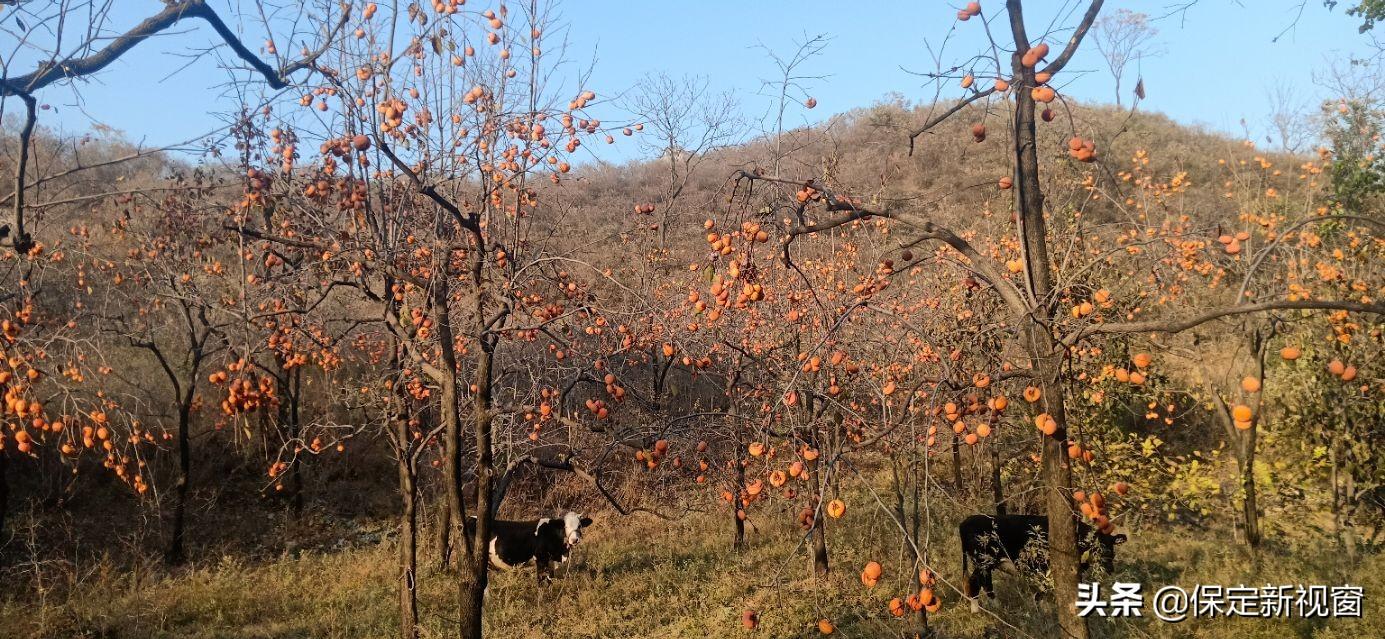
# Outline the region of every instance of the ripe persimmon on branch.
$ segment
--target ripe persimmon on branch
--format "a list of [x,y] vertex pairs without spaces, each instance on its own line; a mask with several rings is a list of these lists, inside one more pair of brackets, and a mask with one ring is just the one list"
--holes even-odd
[[915,149],[915,143],[917,138],[935,128],[955,114],[961,111],[977,101],[988,97],[996,92],[995,86],[976,92],[957,102],[941,113],[934,116],[909,134],[909,152],[912,156]]

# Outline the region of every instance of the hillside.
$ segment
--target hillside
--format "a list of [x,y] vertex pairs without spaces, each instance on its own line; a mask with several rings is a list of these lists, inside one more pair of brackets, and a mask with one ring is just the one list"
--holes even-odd
[[[51,501],[22,514],[6,550],[5,581],[25,587],[6,589],[0,622],[14,637],[379,636],[391,629],[391,549],[397,541],[393,500],[389,461],[372,442],[353,442],[348,454],[315,460],[302,475],[303,515],[294,515],[265,488],[250,445],[228,458],[209,445],[196,446],[190,564],[170,572],[146,557],[151,531],[130,521],[149,516],[113,482],[72,491],[18,481],[16,494],[52,494]],[[748,549],[732,550],[730,520],[705,493],[678,486],[664,488],[662,503],[688,503],[681,509],[650,503],[637,476],[627,477],[624,498],[678,514],[670,522],[639,513],[622,517],[578,480],[537,472],[524,475],[501,516],[533,516],[579,505],[598,521],[564,577],[540,595],[525,574],[501,575],[491,589],[486,622],[494,629],[525,628],[512,636],[643,637],[726,634],[744,608],[761,610],[765,636],[805,636],[814,632],[804,619],[833,618],[843,636],[891,636],[905,627],[890,619],[885,603],[901,579],[892,562],[886,587],[867,591],[854,584],[856,567],[872,557],[903,557],[889,542],[886,509],[872,507],[869,491],[889,485],[884,476],[845,488],[861,506],[826,534],[835,568],[828,583],[807,579],[808,558],[787,501],[752,516]],[[982,115],[972,112],[922,138],[910,156],[906,133],[928,117],[929,109],[883,104],[833,118],[824,126],[785,133],[794,153],[780,170],[783,177],[829,184],[872,202],[921,208],[936,222],[972,233],[994,227],[1005,218],[1008,196],[994,187],[1006,164],[1002,143],[974,143],[966,129]],[[564,215],[589,241],[572,252],[599,268],[630,269],[627,250],[653,250],[651,283],[703,259],[702,219],[725,212],[729,175],[764,164],[773,146],[761,140],[717,150],[697,164],[675,201],[668,198],[665,160],[591,167],[548,196],[570,204]],[[1333,551],[1289,538],[1265,547],[1252,568],[1241,549],[1215,540],[1235,534],[1217,517],[1166,526],[1155,516],[1131,527],[1132,544],[1122,549],[1115,578],[1151,584],[1345,582],[1380,588],[1378,554],[1347,567],[1333,564]],[[1259,155],[1239,142],[1178,125],[1160,116],[1081,107],[1073,113],[1078,127],[1105,132],[1097,141],[1107,160],[1094,171],[1051,153],[1044,156],[1047,178],[1057,185],[1087,176],[1115,191],[1132,188],[1122,176],[1129,159],[1153,176],[1185,175],[1180,206],[1204,228],[1237,225],[1237,209],[1226,204],[1223,158],[1238,163]],[[1212,636],[1367,636],[1381,617],[1378,599],[1367,597],[1367,621],[1334,623],[1202,621],[1190,626],[1097,621],[1101,633],[1183,637],[1187,631]],[[1028,636],[1048,632],[1043,610],[1008,573],[999,590],[1004,616],[970,615],[952,593],[932,622],[943,636]],[[965,513],[988,510],[980,485],[941,493],[926,524],[943,582],[961,584],[955,526]],[[658,250],[659,225],[630,225],[629,202],[650,202],[669,211],[667,249]],[[422,605],[440,610],[450,578],[432,568],[420,575]],[[1174,438],[1182,451],[1217,451],[1220,438],[1208,433]],[[1090,220],[1119,219],[1109,202],[1074,202]],[[1043,132],[1044,148],[1061,148],[1068,127],[1052,123]],[[445,615],[422,618],[423,636],[446,636]],[[1294,166],[1305,159],[1267,156],[1274,165]],[[933,472],[940,478],[955,474],[942,457]],[[427,540],[437,525],[431,510],[424,519]],[[156,168],[141,180],[188,168]],[[1190,529],[1203,541],[1188,544]]]
[[[1344,10],[1365,31],[1349,59],[1315,65],[1249,50],[1167,65],[1216,41],[1180,28],[1181,46],[1157,51],[1157,30],[1210,7],[1186,5],[1158,18],[1096,0],[1055,7],[1019,0],[932,8],[902,36],[884,38],[899,12],[803,8],[766,18],[762,6],[622,28],[638,10],[581,7],[567,17],[549,3],[221,2],[0,2],[0,31],[17,35],[0,86],[0,258],[0,638],[210,637],[897,637],[901,639],[1385,636],[1385,562],[1385,90],[1371,1]],[[1218,113],[1255,109],[1283,154],[1144,111],[1147,80],[1171,114],[1216,95]],[[94,96],[180,59],[156,109]],[[613,28],[617,51],[656,36],[659,44],[610,63],[579,65],[573,43]],[[1291,68],[1316,83],[1310,95],[1281,80],[1264,103],[1244,103],[1247,83]],[[136,141],[215,121],[213,132],[161,149]],[[1300,5],[1294,22],[1318,38],[1334,32]],[[1091,102],[1109,73],[1120,108]],[[860,82],[900,92],[866,107]],[[150,130],[116,135],[103,114]],[[784,29],[815,22],[782,51]],[[752,64],[734,42],[761,41]]]

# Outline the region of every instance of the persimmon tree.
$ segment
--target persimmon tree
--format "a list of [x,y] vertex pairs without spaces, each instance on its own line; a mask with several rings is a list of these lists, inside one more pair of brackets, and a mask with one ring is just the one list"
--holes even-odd
[[[192,469],[191,433],[197,404],[200,379],[210,360],[225,348],[225,319],[220,317],[219,302],[224,296],[226,273],[217,260],[218,246],[210,240],[202,198],[209,190],[199,186],[194,175],[182,195],[171,194],[157,202],[132,201],[129,216],[109,227],[112,245],[101,248],[123,250],[123,259],[116,261],[101,255],[91,255],[93,270],[111,278],[97,304],[98,328],[114,340],[124,338],[130,347],[148,352],[167,387],[140,389],[170,395],[176,413],[170,424],[160,425],[165,432],[172,430],[176,457],[164,555],[169,564],[185,561],[186,516]],[[241,389],[246,394],[258,397],[264,389],[255,382]],[[156,206],[163,213],[160,218],[145,213]],[[203,241],[189,242],[180,238],[200,236]]]
[[[206,24],[216,36],[207,41],[226,46],[243,65],[273,88],[285,88],[294,75],[311,68],[341,31],[347,11],[338,10],[339,22],[322,24],[312,49],[306,47],[301,58],[290,59],[277,55],[269,45],[272,62],[249,49],[220,13],[202,0],[173,1],[127,30],[118,32],[112,6],[74,0],[48,0],[7,6],[5,31],[13,35],[13,45],[0,68],[0,116],[9,115],[17,102],[23,119],[16,143],[12,190],[5,196],[11,219],[0,224],[0,246],[10,258],[20,258],[6,270],[10,291],[19,291],[25,273],[32,274],[31,265],[24,264],[26,256],[42,256],[42,245],[52,245],[58,240],[37,235],[42,215],[61,206],[100,200],[112,193],[100,192],[36,202],[29,197],[31,191],[83,173],[99,173],[101,169],[150,156],[158,150],[139,148],[126,155],[89,164],[80,161],[52,172],[33,173],[33,156],[40,113],[50,108],[39,99],[54,87],[76,88],[80,80],[98,74],[134,47],[171,29],[185,20],[194,19]],[[82,438],[107,450],[106,466],[129,478],[138,478],[147,491],[147,478],[141,470],[131,471],[136,458],[119,452],[108,437],[114,423],[100,422],[95,426],[82,426]],[[107,396],[86,412],[109,421],[114,414],[114,400]],[[0,302],[18,302],[20,310],[32,307],[32,297],[0,295]],[[80,312],[67,321],[49,320],[70,332],[84,330],[90,327],[69,328],[80,319]],[[132,419],[130,436],[137,439],[150,434]],[[93,438],[94,433],[108,433],[105,437]],[[91,276],[79,270],[77,278]],[[78,370],[73,376],[88,379]],[[323,4],[329,14],[334,5]]]
[[[0,370],[0,384],[4,393],[4,422],[0,434],[0,454],[6,467],[18,459],[20,471],[32,473],[36,485],[57,484],[56,499],[73,493],[78,476],[90,473],[98,465],[132,490],[138,496],[150,498],[157,496],[153,462],[172,437],[161,423],[150,428],[142,414],[143,399],[127,391],[122,362],[100,346],[101,303],[110,276],[119,271],[111,259],[86,260],[93,229],[79,222],[68,229],[68,238],[56,237],[51,245],[38,239],[23,256],[9,249],[0,252],[6,274],[16,282],[15,295],[3,301],[1,324],[5,370]],[[104,243],[108,236],[100,229],[94,235]]]
[[[1079,576],[1079,521],[1104,534],[1157,514],[1200,520],[1233,510],[1251,545],[1291,527],[1264,514],[1294,501],[1267,489],[1284,480],[1331,488],[1319,505],[1339,513],[1334,531],[1350,550],[1351,503],[1378,483],[1380,292],[1378,104],[1332,103],[1327,148],[1313,161],[1228,144],[1223,157],[1161,158],[1140,147],[1142,116],[1132,109],[1115,121],[1061,93],[1071,63],[1104,9],[1098,0],[1041,36],[1018,0],[990,13],[966,3],[954,28],[983,34],[988,48],[955,61],[935,52],[937,100],[913,112],[885,107],[818,127],[792,129],[792,117],[816,106],[807,65],[827,40],[805,40],[763,87],[772,104],[764,138],[747,144],[748,161],[717,194],[696,179],[735,135],[730,98],[650,79],[621,107],[633,120],[611,125],[582,77],[563,77],[556,15],[537,1],[479,9],[457,1],[309,5],[301,23],[247,11],[236,22],[268,38],[256,52],[204,2],[172,2],[127,33],[113,33],[103,10],[76,51],[59,42],[2,88],[21,128],[5,151],[17,169],[0,253],[0,298],[0,461],[66,491],[75,473],[100,464],[169,518],[167,557],[183,556],[194,442],[255,457],[259,491],[287,496],[291,518],[303,507],[303,475],[317,457],[376,444],[392,459],[399,501],[395,570],[401,638],[420,636],[420,538],[431,516],[439,539],[437,579],[455,580],[456,634],[481,636],[490,528],[532,483],[573,480],[619,514],[711,510],[741,550],[773,519],[798,527],[789,573],[807,572],[815,589],[846,570],[878,599],[876,615],[920,635],[951,594],[974,595],[954,579],[936,524],[961,512],[1047,510],[1059,630],[1087,636],[1072,608]],[[208,25],[227,48],[237,105],[228,140],[196,168],[150,160],[148,148],[56,169],[40,123],[45,92],[99,72],[124,51],[179,24]],[[629,137],[660,157],[626,177],[610,167],[573,167],[587,146]],[[868,511],[898,555],[852,566],[857,518]],[[44,27],[86,6],[57,0],[14,9]],[[852,119],[876,131],[907,123],[909,137],[884,150],[843,125]],[[151,163],[131,186],[102,171],[121,158]],[[959,165],[968,178],[933,180],[940,162]],[[62,193],[78,175],[92,175],[89,191]],[[548,491],[543,508],[571,498],[569,491]],[[277,51],[309,42],[294,62]],[[906,164],[924,167],[922,190]]]
[[1328,163],[1327,170],[1334,200],[1339,203],[1349,212],[1361,212],[1379,204],[1380,193],[1385,190],[1385,165],[1381,161],[1382,135],[1385,131],[1385,104],[1382,100],[1382,87],[1375,72],[1381,67],[1374,63],[1363,70],[1348,66],[1332,66],[1325,75],[1324,85],[1339,97],[1323,105],[1320,117],[1323,123],[1322,134],[1325,145],[1319,152]]
[[[402,406],[426,401],[437,422],[426,431],[412,408],[388,417],[404,495],[406,536],[411,535],[412,467],[419,454],[431,441],[440,441],[444,523],[457,550],[459,635],[479,636],[489,563],[486,542],[508,480],[496,453],[508,456],[515,469],[534,459],[540,466],[575,471],[576,451],[522,453],[523,446],[545,446],[548,427],[582,425],[577,415],[566,413],[573,382],[599,375],[609,399],[588,399],[589,414],[602,422],[627,394],[606,354],[647,348],[633,324],[612,321],[597,288],[611,277],[565,249],[558,229],[573,223],[558,189],[571,169],[567,156],[608,129],[585,111],[598,99],[592,91],[552,82],[550,73],[562,51],[544,51],[552,14],[538,3],[476,12],[456,1],[396,11],[370,3],[350,17],[355,36],[346,40],[320,85],[303,91],[296,106],[281,105],[271,153],[258,154],[247,195],[226,223],[231,231],[339,284],[368,306],[389,335],[384,358]],[[415,634],[413,558],[401,555],[401,636]],[[580,470],[609,498],[599,471]],[[317,141],[318,155],[304,156],[299,144]],[[507,437],[514,427],[528,429],[517,444]]]
[[[1175,306],[1161,315],[1142,307],[1115,321],[1107,320],[1100,305],[1110,301],[1111,292],[1092,284],[1090,266],[1069,263],[1067,246],[1082,239],[1082,218],[1047,203],[1039,162],[1044,139],[1037,134],[1041,103],[1044,121],[1057,120],[1051,106],[1059,95],[1052,80],[1073,58],[1103,7],[1100,0],[1089,3],[1061,50],[1052,50],[1042,37],[1036,43],[1029,35],[1022,2],[1010,0],[1003,11],[1013,49],[994,44],[991,55],[976,58],[991,69],[974,72],[962,69],[937,74],[940,81],[955,81],[960,74],[964,95],[929,118],[909,135],[913,142],[972,105],[998,99],[1008,118],[1012,174],[997,180],[1000,188],[1013,194],[1015,210],[1012,220],[1018,258],[1004,261],[991,257],[972,239],[943,226],[913,203],[884,201],[873,207],[827,183],[745,170],[735,176],[739,182],[797,190],[797,204],[775,222],[785,247],[798,237],[821,236],[867,220],[886,220],[899,226],[910,243],[936,242],[948,247],[982,287],[1002,301],[1013,330],[1011,355],[1034,380],[1034,423],[1043,434],[1041,459],[1050,533],[1049,555],[1059,603],[1057,614],[1060,630],[1069,636],[1087,636],[1087,626],[1068,602],[1075,601],[1078,578],[1074,460],[1090,461],[1070,410],[1076,408],[1069,396],[1073,372],[1067,365],[1073,349],[1094,341],[1141,334],[1177,334],[1212,321],[1254,313],[1312,309],[1375,314],[1385,310],[1370,299],[1304,299],[1300,296],[1265,293],[1252,298],[1244,292],[1209,308]],[[1077,122],[1068,116],[1069,137],[1063,153],[1080,164],[1102,160],[1092,134],[1074,130]],[[1087,501],[1083,492],[1081,511],[1106,533],[1111,530],[1103,500]],[[1133,221],[1129,238],[1115,237],[1118,247],[1157,231],[1143,214]],[[1180,235],[1192,232],[1184,221],[1184,230],[1164,228],[1170,244],[1185,251],[1207,247]],[[977,4],[959,12],[959,18],[980,18],[980,28],[990,34],[990,21]],[[970,131],[978,144],[986,140],[986,125],[978,122]],[[978,86],[974,76],[994,73],[997,81]],[[1143,255],[1139,246],[1121,247],[1127,255]],[[1216,261],[1216,249],[1195,258]],[[1082,251],[1121,254],[1093,246]],[[1135,364],[1150,365],[1147,355]]]
[[[108,239],[105,229],[83,219],[90,210],[127,209],[132,196],[112,190],[149,187],[151,176],[167,167],[152,151],[93,135],[70,146],[27,119],[19,135],[6,138],[5,155],[15,166],[25,150],[34,155],[23,171],[23,188],[12,189],[4,199],[30,215],[26,232],[32,240],[25,252],[15,250],[16,235],[8,222],[0,226],[0,275],[5,283],[0,298],[5,330],[4,379],[7,420],[4,436],[9,440],[0,463],[20,470],[21,484],[39,488],[35,500],[66,504],[80,489],[79,479],[94,474],[95,459],[144,498],[154,497],[155,477],[147,463],[156,460],[162,429],[146,427],[143,399],[135,397],[115,378],[124,373],[107,358],[99,330],[99,303],[107,282],[103,271],[117,255],[107,251],[100,262],[88,260],[91,238]],[[7,497],[9,476],[0,479]]]

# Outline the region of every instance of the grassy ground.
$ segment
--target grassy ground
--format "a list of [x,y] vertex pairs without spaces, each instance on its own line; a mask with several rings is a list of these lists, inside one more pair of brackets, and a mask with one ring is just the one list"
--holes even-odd
[[[888,598],[906,593],[911,576],[884,518],[863,505],[835,523],[829,536],[834,569],[827,581],[808,579],[807,556],[796,546],[800,536],[788,515],[764,510],[748,550],[729,550],[730,527],[724,516],[696,515],[674,523],[643,517],[598,519],[564,576],[542,591],[534,586],[532,569],[496,576],[489,594],[487,620],[492,637],[750,637],[739,625],[739,614],[748,608],[761,612],[760,637],[817,636],[816,620],[830,617],[845,637],[898,637],[909,627],[886,612]],[[396,626],[392,543],[386,542],[324,554],[313,553],[250,564],[227,558],[180,572],[135,580],[127,572],[95,573],[59,601],[7,594],[0,604],[0,636],[41,638],[250,637],[391,637]],[[1313,637],[1324,638],[1385,637],[1385,564],[1380,555],[1347,558],[1329,548],[1266,548],[1256,569],[1239,546],[1208,532],[1137,530],[1118,555],[1117,578],[1144,583],[1148,591],[1163,585],[1350,583],[1366,588],[1364,619],[1316,623],[1294,620],[1208,620],[1170,624],[1148,619],[1132,622],[1095,621],[1093,627],[1099,637]],[[1033,600],[1034,589],[1013,573],[997,573],[998,600],[987,607],[997,614],[971,614],[964,600],[944,586],[944,608],[930,619],[941,637],[1053,637],[1051,599]],[[454,583],[448,575],[425,572],[420,581],[424,637],[447,637]],[[931,531],[938,557],[936,566],[945,580],[958,584],[960,566],[954,526],[961,513],[938,512],[939,522]],[[875,590],[864,589],[856,575],[869,558],[883,562],[887,573]]]

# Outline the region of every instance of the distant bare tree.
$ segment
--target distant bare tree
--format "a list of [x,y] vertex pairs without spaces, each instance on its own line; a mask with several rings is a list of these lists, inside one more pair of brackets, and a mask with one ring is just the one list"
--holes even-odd
[[1330,92],[1332,96],[1350,102],[1354,101],[1375,105],[1385,104],[1385,60],[1363,60],[1347,58],[1332,60],[1329,64],[1319,67],[1314,73],[1314,83]]
[[1310,143],[1314,135],[1306,103],[1298,96],[1302,93],[1287,80],[1281,79],[1267,90],[1267,104],[1270,109],[1269,116],[1270,124],[1277,139],[1269,142],[1278,144],[1281,151],[1288,153],[1297,153]]
[[661,245],[665,245],[675,203],[698,166],[711,151],[736,141],[742,123],[738,115],[740,105],[730,92],[711,93],[708,78],[685,76],[677,79],[659,72],[642,78],[636,86],[626,107],[641,124],[652,129],[648,135],[640,138],[642,147],[658,156],[668,166],[668,180],[659,206],[663,209],[660,230]]
[[1159,32],[1152,24],[1148,15],[1121,8],[1114,13],[1098,20],[1093,30],[1095,45],[1105,60],[1114,79],[1114,85],[1117,107],[1122,105],[1122,79],[1129,64],[1148,56],[1157,54],[1157,50],[1153,47],[1153,41]]
[[779,164],[786,154],[783,148],[784,121],[790,100],[802,100],[802,105],[809,109],[816,107],[816,99],[811,96],[806,86],[809,82],[824,80],[826,76],[804,74],[801,67],[824,52],[830,41],[826,34],[819,34],[796,42],[793,55],[786,59],[764,45],[759,46],[774,63],[779,75],[773,78],[761,80],[761,94],[772,98],[771,113],[774,121],[774,156],[771,165],[775,175],[779,174]]

